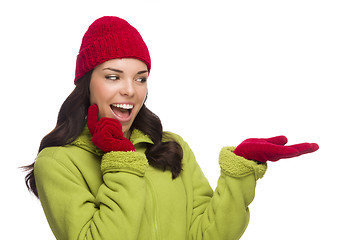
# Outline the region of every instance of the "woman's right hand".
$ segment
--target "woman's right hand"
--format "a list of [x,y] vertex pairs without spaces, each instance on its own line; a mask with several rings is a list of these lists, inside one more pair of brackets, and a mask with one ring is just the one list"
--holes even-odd
[[93,144],[103,151],[105,152],[116,151],[135,151],[133,144],[128,139],[123,136],[121,123],[117,119],[103,117],[98,120],[98,108],[96,104],[94,104],[89,107],[88,112],[88,116],[87,125],[92,136],[92,140]]

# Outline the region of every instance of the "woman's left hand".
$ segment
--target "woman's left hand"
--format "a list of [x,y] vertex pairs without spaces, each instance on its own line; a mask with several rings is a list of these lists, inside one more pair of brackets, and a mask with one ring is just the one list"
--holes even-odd
[[304,143],[287,146],[284,146],[288,141],[285,136],[279,136],[271,138],[251,138],[244,141],[234,150],[234,154],[241,156],[247,159],[265,163],[265,162],[270,161],[277,161],[284,158],[290,158],[300,156],[300,155],[313,152],[319,149],[318,144],[314,143]]

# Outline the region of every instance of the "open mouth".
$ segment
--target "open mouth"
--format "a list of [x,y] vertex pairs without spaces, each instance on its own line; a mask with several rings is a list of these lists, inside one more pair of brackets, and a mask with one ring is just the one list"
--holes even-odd
[[114,115],[115,115],[115,118],[121,122],[125,122],[131,120],[132,110],[134,106],[133,104],[111,104],[110,106]]

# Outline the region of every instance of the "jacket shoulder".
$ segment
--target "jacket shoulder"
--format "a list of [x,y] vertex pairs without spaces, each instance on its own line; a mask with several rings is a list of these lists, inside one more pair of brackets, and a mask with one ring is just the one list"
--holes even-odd
[[183,147],[182,145],[186,145],[187,144],[181,136],[175,133],[167,131],[165,131],[164,133],[163,131],[163,136],[162,140],[165,141],[170,141],[174,140],[175,141],[181,145]]
[[67,146],[59,146],[47,147],[40,151],[37,157],[36,161],[38,161],[44,159],[53,159],[62,162],[67,159],[74,155],[84,154],[82,153],[86,151],[75,146],[69,145],[65,145]]
[[90,165],[95,166],[100,164],[99,159],[100,157],[87,151],[76,146],[71,145],[62,146],[50,147],[44,148],[38,155],[36,159],[35,165],[35,169],[50,169],[58,167],[62,167],[69,170],[77,169],[83,166],[89,167]]

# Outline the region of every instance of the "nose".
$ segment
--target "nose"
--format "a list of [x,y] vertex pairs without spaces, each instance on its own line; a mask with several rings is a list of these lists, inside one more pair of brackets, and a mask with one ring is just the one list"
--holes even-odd
[[126,80],[121,83],[123,83],[120,90],[120,94],[124,96],[133,96],[135,92],[134,85],[134,83],[132,79],[126,79]]

